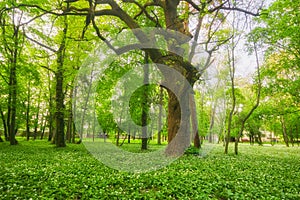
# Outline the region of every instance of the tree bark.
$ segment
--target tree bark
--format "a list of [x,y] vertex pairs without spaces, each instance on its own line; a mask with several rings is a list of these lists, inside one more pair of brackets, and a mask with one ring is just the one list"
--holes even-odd
[[28,81],[27,90],[27,100],[26,115],[26,137],[28,142],[30,138],[30,121],[29,117],[30,118],[29,114],[30,110],[30,97],[31,93],[30,95],[31,90],[30,85],[30,81],[31,81],[29,77]]
[[162,117],[163,101],[163,87],[160,86],[159,97],[159,109],[158,124],[158,128],[157,143],[159,145],[161,145],[161,140],[162,124]]
[[235,75],[235,59],[234,50],[233,48],[230,55],[229,50],[228,51],[229,65],[230,73],[231,85],[232,103],[232,107],[229,114],[228,118],[228,122],[227,133],[225,136],[225,154],[228,154],[228,150],[231,134],[231,125],[234,112],[236,104],[235,87],[235,81],[234,83]]
[[172,91],[168,89],[169,100],[168,101],[168,141],[169,145],[166,149],[166,154],[172,156],[178,156],[184,153],[185,149],[190,146],[190,120],[189,99],[189,95],[191,91],[186,90],[179,93],[180,97],[180,103],[176,96]]
[[57,68],[55,73],[56,83],[56,100],[55,98],[56,104],[55,121],[56,125],[55,138],[55,143],[57,147],[65,147],[66,145],[65,141],[64,120],[64,94],[63,90],[64,72],[64,60],[66,45],[66,38],[68,27],[67,17],[65,15],[64,20],[64,26],[62,40],[59,49],[57,53]]
[[199,135],[198,126],[197,115],[197,111],[196,107],[194,94],[191,93],[189,97],[190,98],[189,105],[190,103],[191,117],[191,121],[193,133],[194,147],[199,149],[200,147],[201,149],[201,144]]
[[171,90],[167,90],[168,92],[168,131],[168,143],[170,143],[174,137],[175,137],[178,130],[179,130],[181,118],[181,108],[178,100],[176,96]]
[[0,112],[3,124],[4,132],[4,136],[6,141],[8,141],[9,140],[8,135],[7,126],[5,116],[3,111],[1,107],[0,108]]
[[48,141],[51,142],[54,134],[54,129],[55,131],[54,127],[53,122],[54,124],[54,105],[55,107],[54,102],[52,96],[53,95],[54,95],[52,91],[51,82],[51,76],[49,70],[48,73],[48,82],[49,98],[49,106],[48,104],[49,111],[48,122],[49,126],[49,130]]
[[45,118],[48,114],[47,115],[47,111],[45,115],[43,113],[42,118],[41,124],[43,124],[41,126],[42,130],[41,131],[41,135],[40,139],[43,140],[45,132],[46,125],[47,121]]
[[[41,92],[42,92],[40,88],[38,100],[37,110],[34,123],[34,140],[36,140],[37,135],[37,131],[39,123],[39,116],[40,108],[41,98],[40,100],[41,96]],[[40,130],[41,132],[41,127]]]
[[289,144],[287,132],[287,128],[286,127],[284,118],[281,116],[281,120],[280,121],[282,126],[282,130],[284,141],[287,147],[289,147]]
[[147,150],[148,134],[148,128],[147,126],[149,109],[148,100],[148,89],[147,85],[149,81],[149,68],[148,64],[149,62],[149,58],[148,53],[145,53],[143,70],[144,72],[144,76],[143,80],[144,84],[142,108],[142,120],[141,118],[142,126],[142,144],[141,149],[143,150]]
[[83,139],[83,135],[84,127],[86,119],[86,112],[88,108],[88,101],[89,103],[92,87],[93,75],[94,69],[92,69],[90,73],[89,81],[88,79],[86,82],[87,90],[87,94],[84,100],[83,111],[81,119],[80,130],[79,129],[80,133],[79,131],[80,136],[80,140],[81,140]]
[[8,119],[9,127],[9,136],[10,144],[12,145],[16,145],[17,143],[16,139],[15,138],[16,122],[17,96],[17,77],[16,75],[18,58],[19,50],[18,52],[19,46],[19,27],[14,25],[14,36],[13,34],[14,42],[14,48],[11,63],[10,73],[9,82],[9,95],[8,100],[9,98],[9,105],[8,103],[9,109],[10,111],[8,116],[9,120]]
[[215,121],[216,109],[216,102],[212,102],[212,106],[211,110],[212,108],[210,119],[209,134],[209,142],[212,143],[213,143],[213,134],[212,130],[214,126]]
[[69,100],[70,98],[69,102],[68,117],[67,128],[66,135],[66,139],[70,144],[71,142],[72,135],[73,121],[73,116],[72,105],[73,89],[71,89],[69,96]]

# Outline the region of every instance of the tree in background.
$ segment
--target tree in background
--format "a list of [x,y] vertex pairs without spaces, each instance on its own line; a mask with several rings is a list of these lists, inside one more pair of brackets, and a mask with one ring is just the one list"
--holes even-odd
[[[209,55],[203,66],[193,65],[192,61],[197,59],[195,52],[198,50],[195,46],[191,47],[191,58],[185,60],[181,57],[170,52],[174,46],[180,47],[183,41],[172,41],[176,43],[168,45],[167,51],[160,51],[156,49],[148,49],[146,50],[152,62],[169,66],[177,71],[193,86],[198,79],[202,76],[204,70],[210,66],[212,53],[217,51],[220,46],[228,41],[228,36],[227,32],[222,31],[222,25],[230,11],[235,10],[252,15],[258,14],[247,11],[248,7],[240,3],[233,4],[229,1],[204,1],[198,2],[173,0],[146,2],[140,3],[136,1],[127,0],[122,2],[110,0],[106,1],[72,1],[59,2],[47,5],[36,4],[29,1],[25,4],[17,4],[9,5],[8,7],[23,9],[27,12],[35,16],[32,21],[37,19],[44,15],[51,14],[54,20],[58,17],[63,27],[56,38],[56,42],[48,42],[58,49],[53,51],[41,42],[37,44],[51,51],[57,55],[57,67],[54,71],[52,62],[50,68],[54,73],[57,81],[56,86],[56,112],[55,116],[57,118],[55,126],[61,136],[56,142],[58,146],[64,146],[62,139],[64,134],[63,127],[64,94],[63,87],[63,82],[66,59],[66,45],[72,31],[67,31],[67,24],[70,26],[69,20],[73,17],[81,22],[85,21],[83,30],[81,36],[82,40],[90,39],[95,37],[87,37],[91,25],[93,28],[94,36],[110,45],[107,39],[112,38],[120,31],[124,29],[132,29],[151,26],[165,29],[178,31],[185,35],[191,39],[193,37],[196,44],[204,44],[205,50]],[[168,98],[168,142],[172,141],[181,126],[180,132],[184,136],[182,140],[187,140],[189,145],[188,137],[190,134],[190,103],[190,98],[194,98],[192,91],[186,90],[182,80],[177,80],[182,82],[175,88],[179,93],[182,98],[183,105],[179,105],[179,100],[171,90],[167,88]],[[161,70],[167,82],[174,82],[174,74]],[[195,20],[197,25],[194,31],[189,31],[189,20]],[[186,142],[176,144],[179,149],[183,149],[187,147],[187,143]],[[180,108],[186,108],[187,116],[182,116]],[[142,44],[147,37],[137,37]],[[113,21],[115,26],[111,26],[104,21]],[[171,154],[176,154],[175,149],[170,149]],[[6,7],[2,10],[7,11]],[[38,37],[42,37],[40,33]]]
[[299,105],[300,101],[299,90],[300,86],[299,73],[299,65],[300,61],[299,57],[300,47],[299,39],[300,35],[300,24],[299,17],[300,13],[299,8],[299,0],[293,1],[285,0],[281,1],[276,1],[272,2],[269,8],[263,11],[257,20],[262,26],[255,28],[252,32],[252,37],[256,41],[262,43],[267,50],[265,69],[262,72],[262,82],[264,83],[263,94],[265,111],[264,112],[267,119],[274,120],[268,125],[278,130],[277,123],[281,124],[281,130],[284,142],[288,146],[294,135],[289,133],[297,133],[297,126],[292,125],[299,114]]

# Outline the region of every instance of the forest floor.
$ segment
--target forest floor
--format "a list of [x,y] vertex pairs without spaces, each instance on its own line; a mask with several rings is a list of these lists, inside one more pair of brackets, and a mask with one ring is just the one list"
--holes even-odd
[[[216,145],[206,156],[184,155],[168,166],[159,170],[140,174],[121,172],[105,166],[91,155],[85,148],[83,144],[70,144],[65,148],[56,148],[45,141],[25,141],[19,138],[19,145],[11,146],[6,142],[0,144],[0,199],[300,199],[300,147],[285,147],[281,145],[269,146],[261,146],[245,144],[240,144],[240,154],[236,156],[232,154],[224,155],[222,145]],[[124,148],[139,147],[135,144],[124,144]],[[233,143],[229,150],[233,153]]]

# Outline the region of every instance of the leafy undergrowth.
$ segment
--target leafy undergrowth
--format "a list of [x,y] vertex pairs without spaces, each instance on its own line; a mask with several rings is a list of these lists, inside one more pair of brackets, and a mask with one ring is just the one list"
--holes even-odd
[[300,199],[300,147],[287,148],[282,146],[265,147],[240,144],[240,156],[224,155],[222,145],[218,145],[209,152],[207,156],[201,157],[187,154],[163,169],[143,174],[134,174],[116,171],[105,166],[97,160],[81,145],[70,144],[65,148],[56,148],[44,141],[20,141],[19,146],[11,146],[7,143],[0,143],[0,199],[130,199]]

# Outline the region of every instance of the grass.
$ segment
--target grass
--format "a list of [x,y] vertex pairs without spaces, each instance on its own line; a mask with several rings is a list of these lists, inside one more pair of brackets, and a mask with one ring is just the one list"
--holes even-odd
[[[105,166],[95,159],[82,145],[70,144],[65,148],[56,148],[45,141],[25,141],[19,140],[20,144],[16,146],[11,146],[7,143],[0,143],[0,199],[300,199],[300,147],[287,148],[281,145],[270,146],[252,146],[245,144],[240,144],[240,156],[224,155],[222,145],[218,145],[204,158],[190,154],[183,156],[165,168],[160,170],[142,174],[136,174],[116,171]],[[124,148],[132,149],[132,146],[124,145]]]

